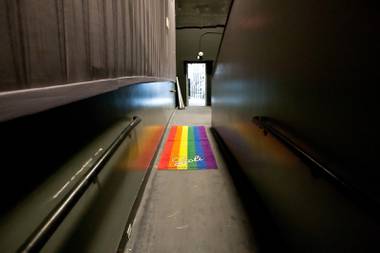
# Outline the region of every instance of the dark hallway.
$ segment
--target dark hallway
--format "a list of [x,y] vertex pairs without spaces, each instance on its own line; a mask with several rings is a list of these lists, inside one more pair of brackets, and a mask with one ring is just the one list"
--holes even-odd
[[262,252],[317,253],[380,252],[380,193],[377,157],[377,84],[380,79],[377,65],[380,43],[376,36],[380,23],[378,10],[371,1],[349,0],[314,1],[202,0],[38,0],[22,1],[0,0],[0,144],[1,159],[0,252],[78,252],[167,253]]

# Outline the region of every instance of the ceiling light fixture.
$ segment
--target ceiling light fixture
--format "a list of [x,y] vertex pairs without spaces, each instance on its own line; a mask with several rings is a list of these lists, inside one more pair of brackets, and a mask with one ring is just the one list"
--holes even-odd
[[199,51],[197,57],[198,60],[201,60],[204,55],[205,54],[201,51]]

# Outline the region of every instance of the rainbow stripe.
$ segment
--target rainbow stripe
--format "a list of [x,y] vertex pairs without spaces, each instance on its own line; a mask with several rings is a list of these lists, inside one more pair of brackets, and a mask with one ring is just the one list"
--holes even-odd
[[216,169],[217,167],[215,159],[211,149],[211,147],[207,137],[205,126],[172,126],[171,128],[164,147],[158,167],[158,169],[163,170],[169,169],[182,170],[212,169]]

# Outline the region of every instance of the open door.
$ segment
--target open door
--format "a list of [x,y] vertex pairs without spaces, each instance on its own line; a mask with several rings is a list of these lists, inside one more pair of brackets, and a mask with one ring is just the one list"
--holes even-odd
[[188,91],[188,105],[191,106],[206,106],[207,90],[207,82],[206,63],[202,62],[198,63],[188,63],[186,64],[187,72],[188,84],[189,82]]

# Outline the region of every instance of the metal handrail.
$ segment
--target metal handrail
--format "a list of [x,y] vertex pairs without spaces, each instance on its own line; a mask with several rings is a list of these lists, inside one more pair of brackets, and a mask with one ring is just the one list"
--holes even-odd
[[[315,168],[319,170],[322,175],[326,175],[326,178],[333,182],[341,188],[351,193],[351,195],[358,197],[362,201],[371,208],[375,208],[375,210],[380,210],[380,203],[375,199],[359,189],[353,185],[347,182],[343,179],[337,175],[324,165],[313,156],[303,149],[293,141],[287,136],[273,126],[273,122],[269,118],[261,116],[255,116],[252,120],[258,127],[264,131],[264,135],[271,134],[282,142],[302,158]],[[311,172],[316,172],[315,170]]]
[[252,120],[258,127],[264,131],[264,135],[267,135],[269,133],[287,146],[292,150],[302,159],[310,164],[315,169],[311,171],[315,176],[315,172],[319,172],[321,175],[325,175],[325,178],[332,182],[341,189],[345,192],[349,193],[353,197],[363,205],[372,215],[379,223],[380,221],[378,214],[380,211],[380,201],[376,198],[356,186],[350,182],[346,181],[341,177],[337,175],[312,155],[303,149],[298,145],[294,141],[279,130],[274,126],[275,122],[268,118],[260,116],[255,116]]
[[19,249],[18,252],[39,252],[63,221],[86,191],[91,184],[101,171],[120,145],[132,130],[142,121],[140,117],[135,116],[125,129],[124,128],[118,136],[93,165],[83,176],[80,180],[62,199],[59,203],[47,216],[33,232]]
[[316,167],[320,169],[325,173],[329,175],[332,178],[337,181],[341,184],[345,185],[345,182],[342,180],[327,168],[324,165],[311,155],[305,151],[301,148],[294,142],[288,137],[283,134],[275,128],[269,124],[268,125],[269,118],[257,116],[253,118],[253,122],[257,125],[262,129],[263,129],[265,134],[268,132],[282,141],[293,149],[303,157],[310,162]]

